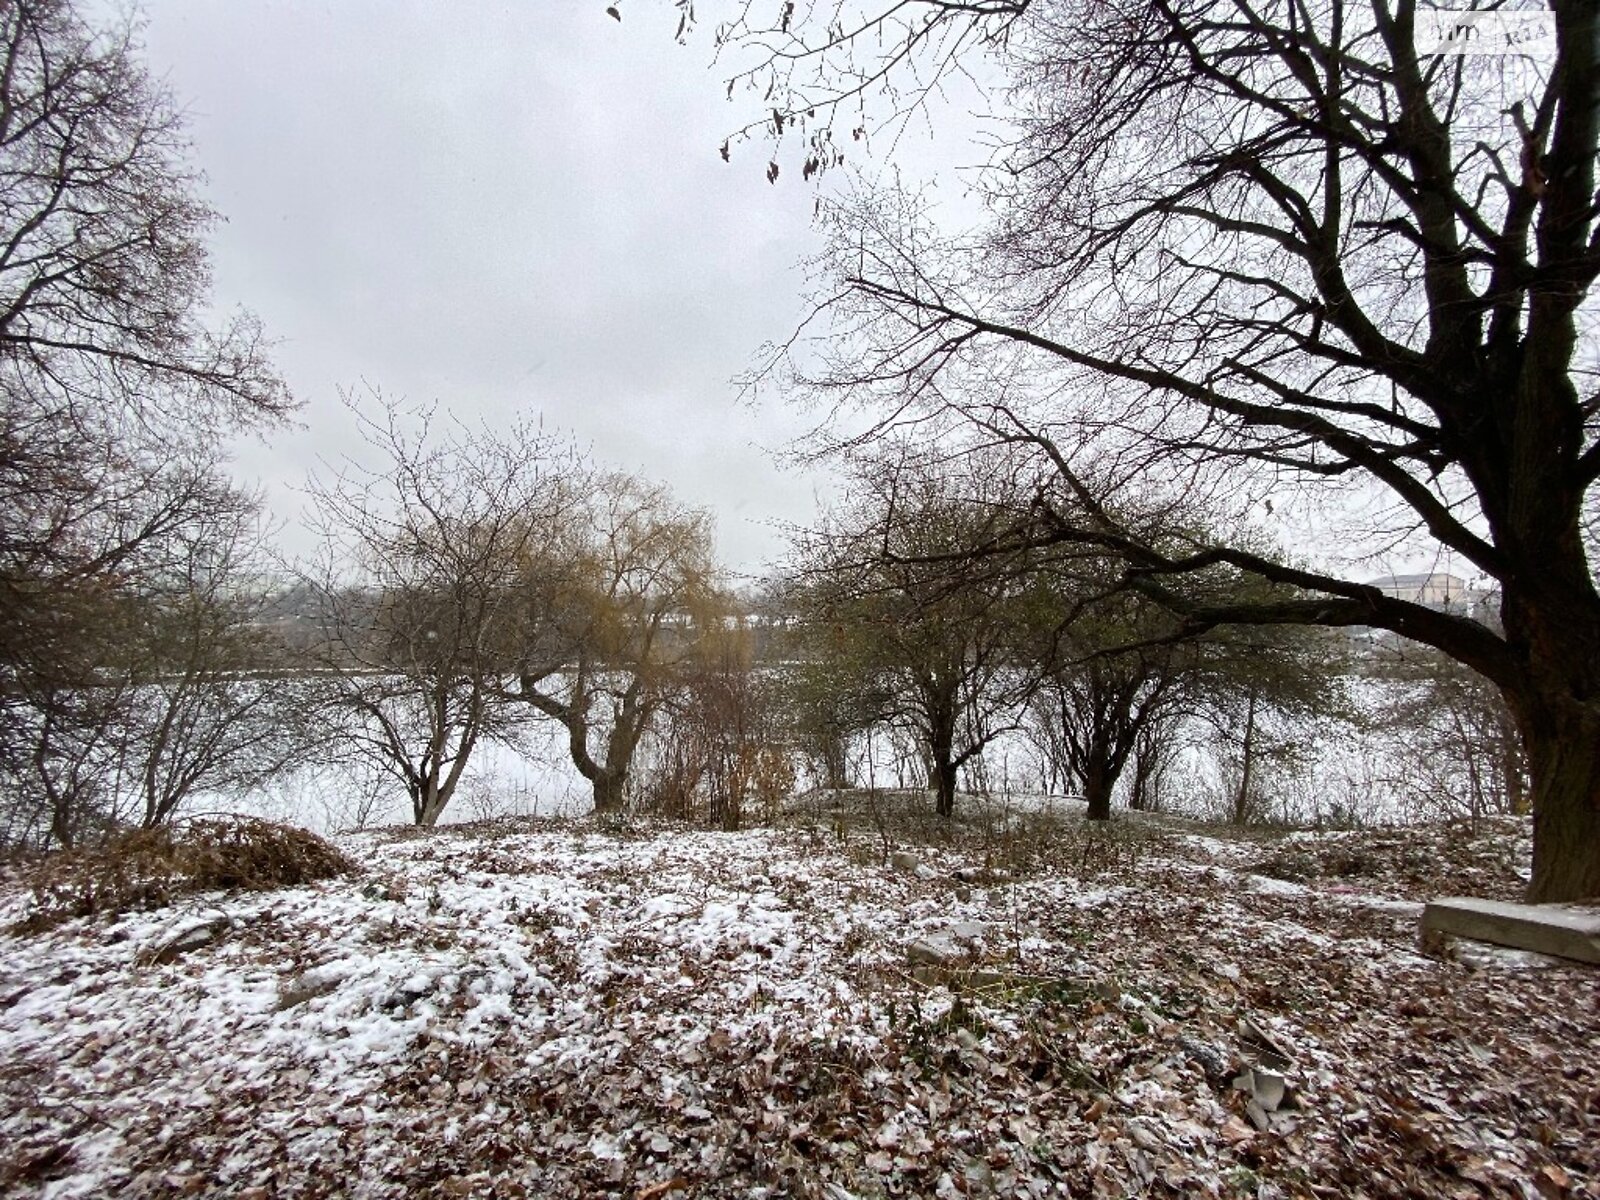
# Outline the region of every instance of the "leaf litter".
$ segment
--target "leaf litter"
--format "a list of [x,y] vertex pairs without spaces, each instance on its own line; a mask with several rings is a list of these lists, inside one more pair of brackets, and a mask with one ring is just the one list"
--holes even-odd
[[[1600,1197],[1600,974],[1578,966],[1423,957],[1416,946],[1418,903],[1438,883],[1470,881],[1484,894],[1514,894],[1525,829],[1295,836],[1275,843],[1161,835],[1137,855],[1060,854],[1061,865],[970,887],[980,864],[959,847],[922,849],[917,871],[897,870],[862,842],[792,828],[716,834],[658,826],[618,835],[587,822],[525,823],[415,834],[393,830],[338,839],[358,872],[296,888],[194,895],[157,911],[81,917],[41,932],[5,936],[0,968],[0,1191],[41,1198],[225,1194],[242,1197],[792,1196],[826,1198],[905,1196]],[[26,921],[27,891],[0,887],[0,919]]]

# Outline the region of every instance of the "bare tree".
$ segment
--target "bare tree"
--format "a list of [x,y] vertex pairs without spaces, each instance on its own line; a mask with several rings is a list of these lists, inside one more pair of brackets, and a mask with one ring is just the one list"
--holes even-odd
[[1184,660],[1193,648],[1165,644],[1116,652],[1113,647],[1088,648],[1080,628],[1074,636],[1062,638],[1051,655],[1029,705],[1043,741],[1087,803],[1089,820],[1109,819],[1113,795],[1124,769],[1135,756],[1141,735],[1184,699]]
[[[47,848],[53,845],[69,848],[116,829],[118,820],[115,772],[122,744],[130,690],[122,679],[102,684],[63,684],[56,674],[33,680],[24,705],[17,705],[11,714],[6,764],[5,845]],[[104,608],[96,613],[96,629],[106,630]]]
[[665,488],[615,471],[599,477],[565,537],[528,560],[520,587],[527,636],[518,659],[514,697],[564,725],[572,763],[592,786],[596,812],[616,812],[623,807],[636,751],[665,699],[678,687],[677,667],[686,660],[697,636],[693,615],[715,587],[710,520],[704,512],[679,505]]
[[832,522],[799,540],[797,558],[816,655],[841,662],[878,720],[913,730],[927,758],[928,778],[940,817],[952,816],[959,772],[999,735],[1015,727],[1017,711],[1031,684],[1031,669],[1018,655],[1023,626],[1017,572],[997,567],[951,574],[950,565],[1014,516],[982,478],[941,476],[927,461],[903,456],[866,463],[855,472],[852,501],[835,512]]
[[[788,718],[790,735],[820,787],[842,791],[854,786],[851,768],[853,747],[868,730],[883,720],[889,699],[850,652],[859,648],[840,621],[808,626],[802,620],[784,640],[792,658],[784,664],[778,683]],[[798,615],[808,599],[805,589],[795,589],[785,600]]]
[[[1493,681],[1512,711],[1530,763],[1535,833],[1530,899],[1561,900],[1600,895],[1600,602],[1581,527],[1600,470],[1590,288],[1600,270],[1596,165],[1600,139],[1600,10],[1586,0],[1549,0],[1554,56],[1431,57],[1419,31],[1429,12],[1409,0],[1078,0],[962,3],[916,0],[878,5],[849,23],[784,8],[780,28],[734,27],[728,35],[763,47],[773,132],[840,113],[839,103],[915,67],[924,85],[964,66],[964,47],[981,45],[1014,87],[1013,136],[989,176],[996,219],[988,236],[957,242],[926,227],[915,204],[839,206],[829,282],[832,365],[800,374],[817,386],[891,404],[889,421],[951,414],[982,436],[1034,447],[1070,504],[1041,503],[1033,540],[1093,544],[1126,555],[1133,583],[1201,629],[1228,622],[1375,625],[1435,647]],[[1104,502],[1108,490],[1151,481],[1246,502],[1299,497],[1337,510],[1342,495],[1388,516],[1380,534],[1453,554],[1500,585],[1502,628],[1384,594],[1349,577],[1333,555],[1318,569],[1228,543],[1198,542],[1181,553],[1149,544]],[[1221,562],[1299,593],[1246,605],[1196,596],[1188,577]]]
[[1388,694],[1374,715],[1380,726],[1386,761],[1394,764],[1397,776],[1388,782],[1395,795],[1424,813],[1477,820],[1487,815],[1526,814],[1528,802],[1527,765],[1511,713],[1500,693],[1482,677],[1429,648],[1403,645],[1377,648],[1371,670],[1375,683]]
[[153,493],[167,493],[181,509],[194,462],[228,426],[275,421],[290,409],[289,397],[267,361],[254,320],[242,315],[219,331],[206,327],[209,277],[203,238],[215,217],[197,198],[176,106],[139,63],[128,27],[98,35],[63,0],[20,0],[0,10],[0,515],[0,660],[41,662],[33,621],[48,621],[52,585],[110,578],[124,560],[164,533],[173,518],[149,501]]
[[257,674],[273,662],[270,639],[254,624],[256,603],[247,571],[255,541],[256,503],[200,463],[152,480],[143,502],[159,520],[159,535],[131,540],[114,529],[106,534],[121,547],[114,579],[49,580],[49,635],[63,644],[41,664],[23,656],[11,663],[9,733],[0,760],[9,779],[6,841],[72,845],[90,834],[130,823],[148,826],[166,822],[195,791],[238,792],[262,783],[293,756],[293,711],[285,682],[265,683]]
[[794,777],[788,731],[777,681],[756,662],[757,634],[744,614],[734,611],[728,596],[696,616],[702,630],[678,672],[679,689],[669,699],[653,737],[655,768],[649,786],[652,801],[671,816],[691,816],[704,800],[705,815],[713,826],[729,830],[739,828],[751,801],[770,811],[793,789]]
[[1258,823],[1274,811],[1273,778],[1306,761],[1316,733],[1347,714],[1348,642],[1341,634],[1312,628],[1284,627],[1234,627],[1215,631],[1208,637],[1209,659],[1192,695],[1191,712],[1210,727],[1230,779],[1225,783],[1224,816],[1235,825]]
[[104,414],[170,424],[275,419],[289,408],[288,395],[263,355],[259,328],[244,314],[216,331],[206,325],[209,273],[203,238],[217,216],[195,196],[198,177],[186,161],[188,148],[177,107],[138,60],[130,24],[101,34],[89,28],[66,0],[13,0],[0,13],[0,366],[9,400],[23,403],[38,420],[66,421]]
[[204,325],[210,280],[203,238],[217,216],[194,195],[199,177],[186,162],[188,146],[175,103],[139,62],[130,25],[102,34],[88,28],[67,0],[13,0],[0,15],[0,359],[9,393],[25,395],[39,413],[93,413],[116,405],[125,414],[171,422],[273,419],[288,408],[288,395],[262,354],[260,330],[244,315],[216,331]]
[[110,661],[127,663],[133,685],[123,767],[124,784],[138,795],[134,820],[146,827],[165,823],[198,792],[235,795],[259,788],[301,761],[307,750],[308,683],[287,671],[284,647],[263,628],[263,553],[257,506],[253,497],[222,491],[196,526],[173,540],[168,568],[138,600],[136,630],[128,648]]
[[1131,810],[1146,812],[1162,812],[1167,806],[1169,777],[1185,746],[1180,737],[1185,714],[1180,707],[1164,708],[1144,720],[1134,740],[1128,798],[1128,805]]
[[376,395],[373,415],[358,414],[378,466],[351,466],[335,479],[314,479],[311,488],[326,546],[316,569],[304,577],[320,601],[321,641],[311,658],[327,680],[321,708],[334,720],[332,749],[393,777],[404,787],[415,823],[432,827],[450,802],[475,751],[486,741],[514,738],[525,710],[507,698],[505,681],[528,635],[521,592],[527,567],[561,539],[581,490],[579,465],[568,448],[536,427],[519,425],[500,436],[438,422],[431,410],[409,411]]
[[140,65],[129,26],[97,34],[62,0],[21,0],[0,7],[0,770],[27,795],[26,778],[53,795],[55,840],[72,838],[76,812],[109,819],[102,755],[127,713],[100,667],[119,648],[131,602],[168,555],[164,543],[195,524],[224,491],[214,467],[216,437],[227,428],[275,422],[291,407],[289,397],[267,361],[254,319],[242,314],[218,329],[206,325],[209,278],[203,238],[215,216],[198,198],[176,106]]

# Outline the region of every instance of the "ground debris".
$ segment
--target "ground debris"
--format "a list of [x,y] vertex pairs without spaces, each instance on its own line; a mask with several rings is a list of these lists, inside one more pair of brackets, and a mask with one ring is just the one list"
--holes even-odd
[[[0,946],[0,1192],[58,1197],[224,1194],[259,1197],[340,1194],[365,1197],[606,1195],[658,1200],[679,1196],[1600,1196],[1600,1028],[1590,972],[1491,970],[1415,954],[1416,908],[1379,873],[1367,889],[1262,878],[1216,839],[1181,840],[1089,874],[1037,872],[968,900],[795,830],[719,834],[605,829],[571,822],[429,836],[359,835],[339,844],[363,873],[281,891],[195,895],[166,910],[78,918]],[[907,948],[932,940],[959,953],[931,974],[908,961]],[[165,957],[147,950],[194,928],[217,932]],[[0,891],[0,917],[29,903],[25,890]],[[1341,854],[1366,855],[1357,835],[1340,834]],[[952,869],[931,846],[918,857]]]

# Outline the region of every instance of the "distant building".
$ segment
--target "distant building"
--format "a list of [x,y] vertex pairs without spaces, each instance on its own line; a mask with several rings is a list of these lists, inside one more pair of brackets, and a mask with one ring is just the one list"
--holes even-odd
[[[1499,607],[1500,593],[1497,588],[1473,588],[1457,575],[1441,572],[1385,576],[1367,581],[1367,585],[1376,588],[1388,597],[1419,604],[1440,611],[1471,618],[1493,629],[1500,629]],[[1356,642],[1375,646],[1394,642],[1397,636],[1359,625],[1349,631]]]
[[1392,598],[1439,608],[1452,608],[1463,607],[1476,597],[1464,580],[1451,574],[1436,572],[1384,576],[1368,581],[1367,585],[1375,588]]

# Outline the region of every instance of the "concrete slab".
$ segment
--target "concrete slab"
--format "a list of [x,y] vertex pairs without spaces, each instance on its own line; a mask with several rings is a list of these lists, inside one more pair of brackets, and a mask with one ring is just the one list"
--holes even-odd
[[1423,942],[1440,934],[1464,938],[1600,965],[1600,910],[1556,905],[1529,905],[1461,897],[1447,897],[1428,902],[1422,916]]

